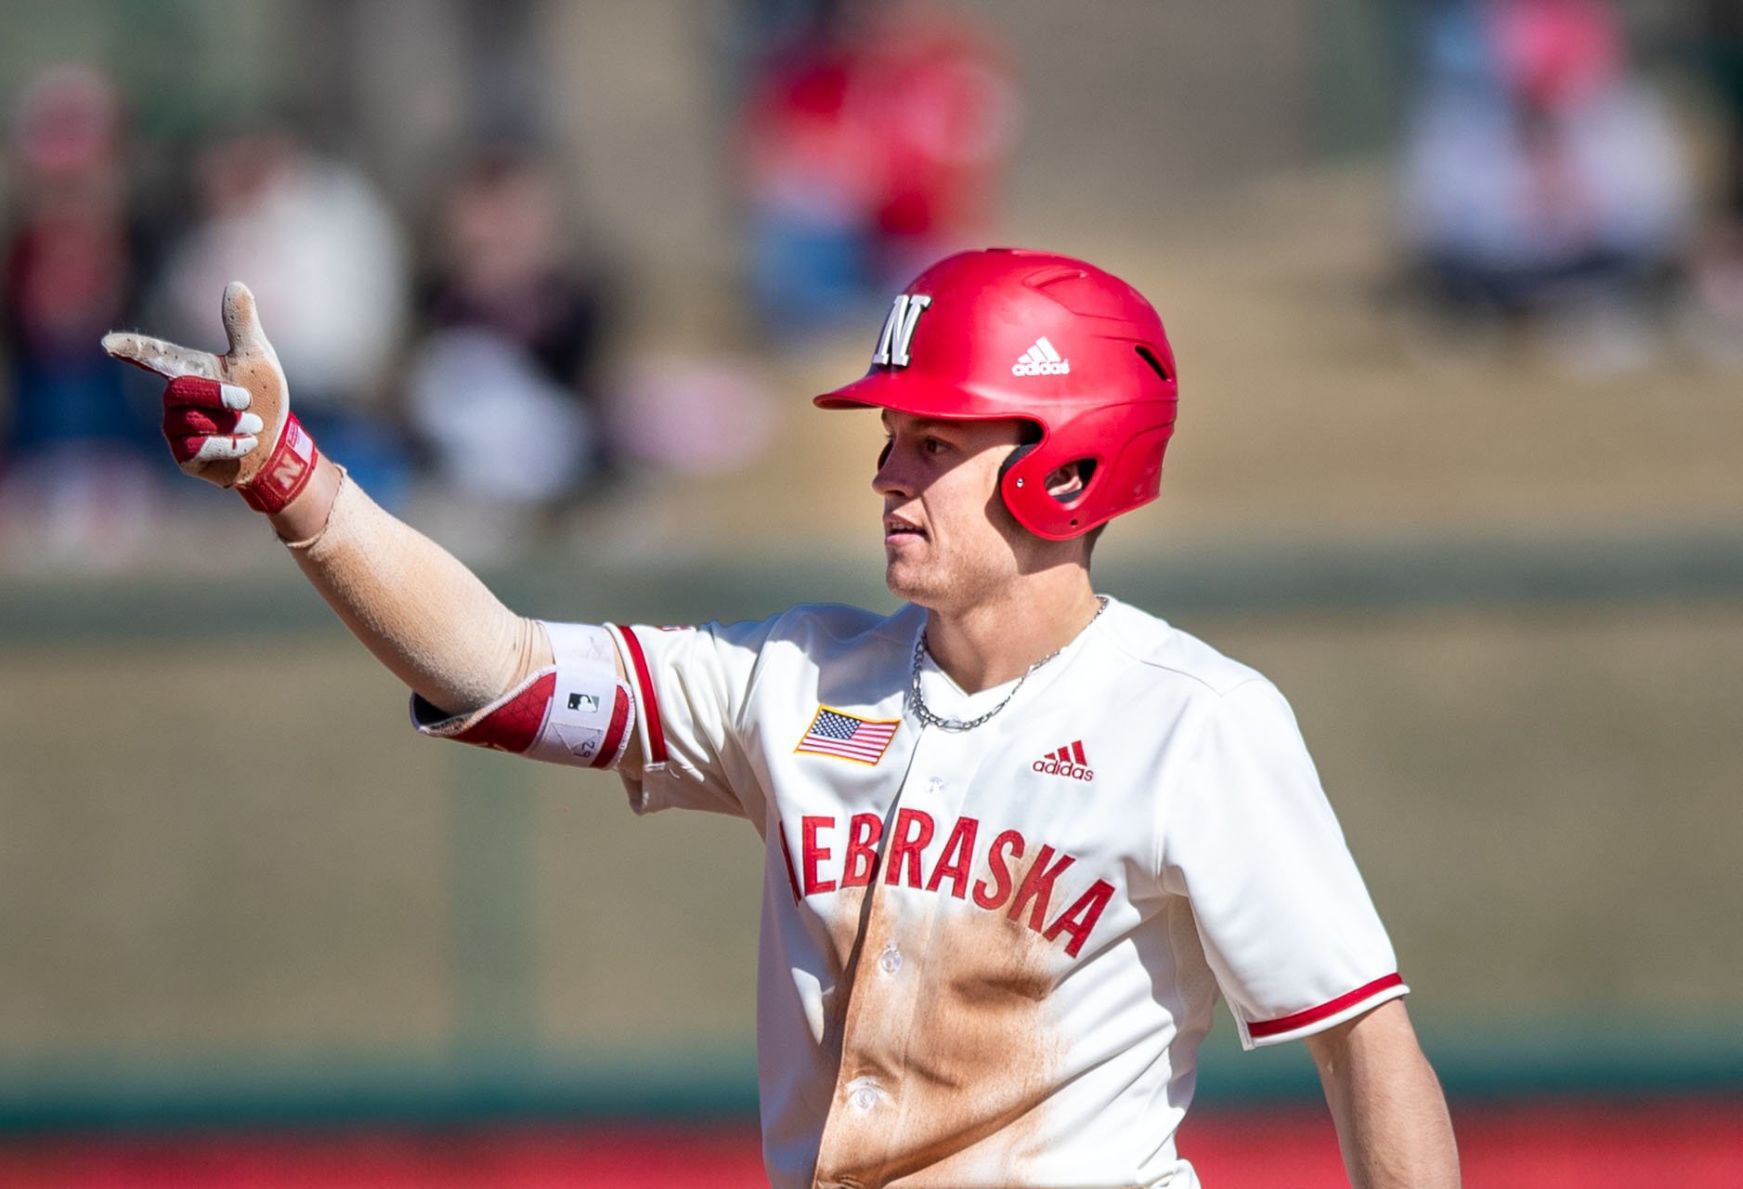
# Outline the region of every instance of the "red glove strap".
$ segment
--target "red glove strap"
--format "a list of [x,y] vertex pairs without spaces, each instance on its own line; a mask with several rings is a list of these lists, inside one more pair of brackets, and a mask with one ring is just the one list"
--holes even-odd
[[282,433],[266,463],[248,483],[238,485],[237,489],[251,508],[271,515],[280,512],[301,493],[312,476],[319,456],[313,440],[302,427],[294,414],[289,414]]

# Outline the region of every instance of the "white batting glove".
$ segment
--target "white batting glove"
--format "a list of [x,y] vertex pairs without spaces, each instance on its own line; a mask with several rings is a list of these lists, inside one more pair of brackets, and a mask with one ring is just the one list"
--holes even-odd
[[135,333],[113,332],[102,338],[103,349],[113,357],[165,378],[163,433],[181,470],[222,487],[234,487],[251,507],[270,514],[280,511],[302,492],[314,472],[318,451],[289,408],[287,382],[275,352],[260,326],[253,295],[243,283],[233,281],[223,292],[222,315],[228,341],[228,353],[218,356]]

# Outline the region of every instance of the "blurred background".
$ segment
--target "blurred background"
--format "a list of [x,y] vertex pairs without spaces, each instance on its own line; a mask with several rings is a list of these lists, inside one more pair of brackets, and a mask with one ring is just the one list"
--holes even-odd
[[[1290,696],[1414,989],[1411,1011],[1451,1095],[1471,1186],[1743,1185],[1743,676],[1743,1],[1731,0],[1247,0],[1158,3],[925,0],[0,0],[0,1181],[9,1184],[757,1184],[753,1024],[759,844],[745,824],[686,814],[635,821],[613,780],[417,741],[396,683],[351,642],[236,498],[180,477],[156,437],[157,385],[102,358],[97,336],[124,325],[217,347],[222,283],[249,281],[313,434],[381,500],[480,568],[517,610],[557,619],[662,622],[764,615],[799,599],[892,606],[881,585],[874,418],[815,413],[808,396],[862,373],[890,295],[931,258],[958,246],[1010,243],[1084,255],[1135,282],[1162,309],[1182,365],[1182,418],[1159,504],[1118,522],[1097,553],[1098,582],[1269,673]],[[1180,1144],[1212,1187],[1340,1185],[1333,1134],[1304,1048],[1241,1055],[1223,1022]]]

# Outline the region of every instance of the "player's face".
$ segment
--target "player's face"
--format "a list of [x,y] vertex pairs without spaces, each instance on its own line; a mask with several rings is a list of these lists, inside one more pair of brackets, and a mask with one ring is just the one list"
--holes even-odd
[[883,418],[888,443],[872,485],[883,499],[887,586],[896,596],[946,614],[988,602],[1023,572],[1029,536],[1018,526],[998,495],[999,468],[1021,439],[1022,425],[1016,420],[977,422],[933,421],[887,410]]

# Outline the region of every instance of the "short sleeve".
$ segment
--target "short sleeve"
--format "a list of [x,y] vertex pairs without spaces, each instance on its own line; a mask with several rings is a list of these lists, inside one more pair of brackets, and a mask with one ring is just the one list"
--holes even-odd
[[740,746],[738,733],[747,699],[758,672],[762,650],[779,618],[764,621],[682,627],[610,625],[636,693],[636,715],[643,765],[640,775],[622,774],[632,807],[640,814],[677,806],[762,820],[763,794]]
[[1164,800],[1161,863],[1165,889],[1188,897],[1207,960],[1237,1021],[1244,1049],[1306,1036],[1345,1021],[1408,991],[1397,972],[1395,954],[1324,793],[1288,703],[1269,681],[1254,678],[1217,698],[1207,698],[1204,719],[1186,765]]

